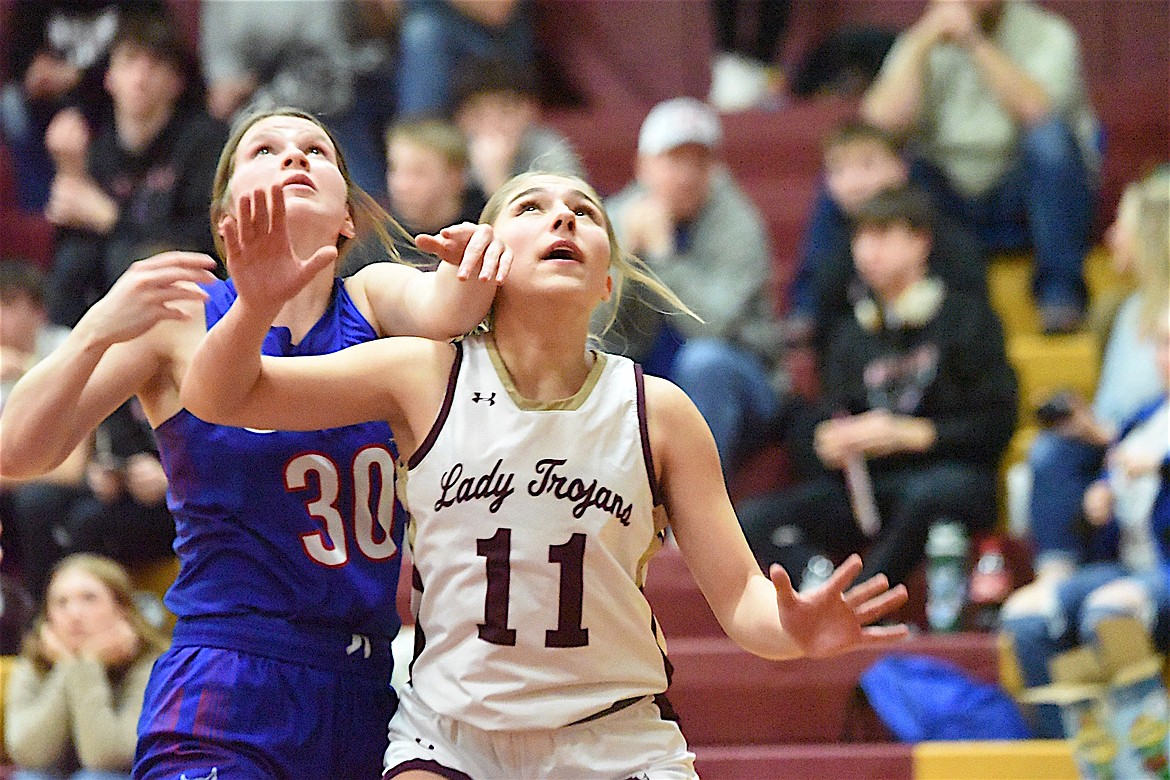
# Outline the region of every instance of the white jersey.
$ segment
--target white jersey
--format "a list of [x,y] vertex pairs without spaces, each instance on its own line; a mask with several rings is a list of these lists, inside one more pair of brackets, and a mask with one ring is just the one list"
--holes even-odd
[[399,473],[399,495],[410,516],[409,536],[415,563],[417,648],[410,679],[416,695],[436,712],[486,730],[548,729],[575,723],[630,698],[665,692],[667,684],[665,644],[641,589],[649,559],[661,547],[667,517],[656,501],[640,369],[626,358],[599,353],[584,386],[572,398],[550,403],[527,402],[516,390],[488,334],[462,340],[442,409],[427,439]]

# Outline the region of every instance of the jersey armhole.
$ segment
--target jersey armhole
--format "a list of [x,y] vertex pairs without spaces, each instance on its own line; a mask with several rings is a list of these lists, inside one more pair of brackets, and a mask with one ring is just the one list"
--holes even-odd
[[417,466],[433,446],[450,412],[463,356],[463,346],[461,342],[453,342],[456,353],[451,369],[443,402],[435,421],[426,437],[409,459],[406,468],[411,469]]
[[663,504],[661,489],[656,476],[649,434],[643,371],[641,365],[634,363],[637,409],[640,437],[649,486],[655,507]]

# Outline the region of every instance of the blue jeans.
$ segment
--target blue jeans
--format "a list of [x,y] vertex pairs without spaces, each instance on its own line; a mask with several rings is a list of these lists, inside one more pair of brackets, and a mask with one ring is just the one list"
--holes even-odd
[[[1143,586],[1157,611],[1153,635],[1155,644],[1163,653],[1170,644],[1170,588],[1164,568],[1134,575],[1117,563],[1098,563],[1084,566],[1057,587],[1057,606],[1055,614],[1018,615],[1004,618],[1003,630],[1013,636],[1016,654],[1025,683],[1029,688],[1050,683],[1048,662],[1054,655],[1088,641],[1095,636],[1095,628],[1102,619],[1119,616],[1117,610],[1086,606],[1086,602],[1094,591],[1107,584],[1126,577],[1133,577]],[[1042,705],[1037,708],[1036,732],[1039,738],[1062,738],[1064,734],[1057,707],[1053,705]]]
[[826,186],[822,180],[815,197],[800,250],[799,263],[788,290],[790,312],[795,316],[814,318],[822,314],[818,309],[817,278],[826,257],[834,248],[850,241],[850,229],[847,218],[831,197]]
[[1053,117],[1026,130],[1021,138],[1017,161],[995,188],[977,198],[965,198],[955,191],[939,168],[922,159],[914,160],[911,177],[928,185],[942,207],[976,231],[990,253],[1034,249],[1033,295],[1041,306],[1070,305],[1083,308],[1088,298],[1083,275],[1083,262],[1089,249],[1096,190],[1072,130],[1063,120]]
[[779,412],[781,403],[764,366],[757,357],[735,346],[716,339],[690,339],[680,346],[675,354],[668,377],[688,395],[702,414],[713,434],[725,473],[733,464],[733,459],[741,455],[747,432],[771,421]]
[[15,196],[18,206],[25,212],[40,213],[47,204],[51,182],[55,174],[55,166],[44,143],[45,131],[59,105],[28,101],[19,83],[9,83],[0,88],[0,134],[9,147],[16,187]]
[[527,6],[522,2],[510,21],[500,29],[485,27],[459,12],[446,0],[414,0],[406,5],[400,28],[400,56],[398,117],[403,120],[418,117],[448,115],[455,107],[452,86],[458,82],[459,67],[469,59],[504,59],[530,67],[534,58],[534,32]]
[[1033,479],[1029,505],[1030,530],[1036,546],[1036,564],[1041,565],[1051,562],[1063,561],[1076,565],[1102,556],[1107,551],[1099,548],[1108,544],[1108,533],[1098,532],[1088,537],[1077,528],[1084,491],[1099,474],[1104,453],[1101,449],[1049,431],[1041,431],[1032,444],[1028,457]]

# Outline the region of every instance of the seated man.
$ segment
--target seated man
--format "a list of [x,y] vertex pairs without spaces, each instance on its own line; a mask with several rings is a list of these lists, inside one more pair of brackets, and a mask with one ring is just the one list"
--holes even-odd
[[217,159],[226,137],[226,128],[203,113],[195,99],[193,62],[174,23],[159,15],[127,16],[115,37],[104,84],[113,99],[114,121],[98,128],[90,145],[90,129],[78,112],[61,112],[50,125],[46,141],[58,165],[45,215],[58,229],[49,290],[49,317],[55,322],[72,328],[95,299],[103,295],[133,261],[168,248],[215,253],[207,225],[207,210]]
[[[861,121],[848,121],[832,131],[824,143],[824,186],[816,199],[803,244],[800,264],[790,290],[791,308],[786,331],[789,342],[798,344],[811,339],[822,354],[840,319],[851,316],[851,296],[859,290],[851,254],[850,220],[855,212],[869,199],[884,189],[905,185],[911,174],[899,143],[889,133]],[[964,224],[940,214],[935,229],[927,268],[954,290],[965,290],[978,297],[987,298],[987,258],[976,236]]]
[[1000,0],[932,0],[923,16],[899,38],[862,102],[862,115],[873,124],[910,139],[919,156],[915,161],[943,207],[972,226],[991,252],[1032,248],[1035,255],[1034,293],[1046,333],[1068,332],[1081,326],[1087,301],[1082,265],[1090,245],[1098,161],[1096,120],[1086,95],[1076,34],[1064,19],[1031,3]]
[[[823,468],[793,487],[745,501],[736,509],[752,550],[764,567],[778,561],[797,579],[819,557],[836,558],[867,549],[865,574],[885,573],[892,582],[902,582],[922,557],[929,527],[944,517],[964,523],[970,531],[985,529],[995,521],[998,463],[1013,432],[1016,418],[1016,379],[1006,357],[1000,322],[985,301],[949,287],[928,272],[933,213],[929,199],[918,190],[903,188],[881,192],[858,210],[854,218],[852,254],[867,293],[854,304],[853,316],[840,322],[823,365],[824,396],[806,435],[791,430],[788,444],[813,450]],[[852,504],[876,503],[876,517],[863,518]]]
[[528,71],[504,60],[483,61],[464,74],[456,84],[454,119],[467,138],[472,181],[489,195],[513,176],[531,170],[585,176],[582,166],[569,140],[556,130],[540,122],[540,107],[534,80]]
[[646,372],[673,380],[690,396],[711,427],[725,471],[741,453],[747,433],[773,420],[781,406],[771,375],[780,343],[770,297],[771,263],[763,219],[717,158],[722,131],[716,113],[708,106],[692,98],[676,98],[657,105],[644,120],[638,141],[637,180],[605,202],[622,247],[640,257],[703,321],[685,316],[671,317],[638,300],[651,294],[643,288],[627,291],[618,310],[600,306],[594,324],[608,351],[623,354],[643,364]]

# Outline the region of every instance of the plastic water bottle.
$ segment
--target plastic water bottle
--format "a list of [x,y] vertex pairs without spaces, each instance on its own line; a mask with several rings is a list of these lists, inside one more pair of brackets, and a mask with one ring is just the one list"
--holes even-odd
[[966,598],[966,567],[969,542],[964,528],[960,523],[949,520],[940,520],[930,528],[926,545],[926,554],[928,558],[926,616],[931,630],[941,632],[953,632],[958,630]]
[[1000,608],[1012,589],[1011,575],[1007,568],[1002,543],[997,536],[988,536],[981,540],[977,546],[976,562],[969,582],[968,593],[968,601],[974,609],[972,617],[972,621],[976,630],[991,631],[998,627],[998,614]]

